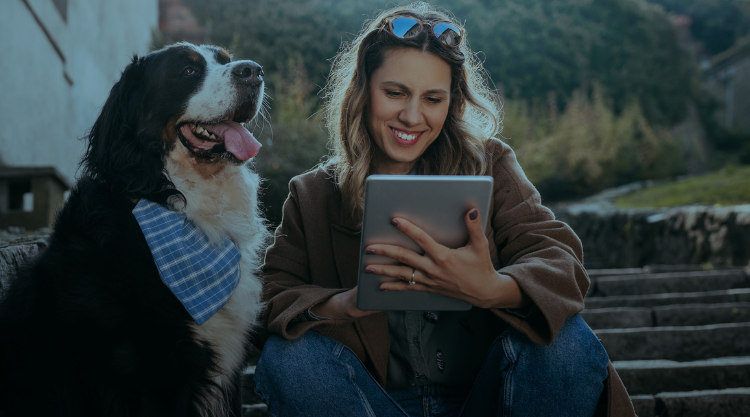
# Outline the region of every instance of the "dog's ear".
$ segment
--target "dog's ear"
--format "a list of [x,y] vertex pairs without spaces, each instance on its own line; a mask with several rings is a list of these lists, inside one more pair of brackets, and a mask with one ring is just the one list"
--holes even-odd
[[148,112],[144,98],[147,80],[146,76],[147,58],[134,55],[131,62],[122,73],[120,80],[113,86],[99,116],[88,134],[88,146],[80,164],[83,175],[108,183],[113,191],[123,194],[129,198],[136,199],[144,197],[165,204],[169,195],[177,193],[164,170],[165,142],[157,137],[149,137],[150,133],[146,132],[142,123]]

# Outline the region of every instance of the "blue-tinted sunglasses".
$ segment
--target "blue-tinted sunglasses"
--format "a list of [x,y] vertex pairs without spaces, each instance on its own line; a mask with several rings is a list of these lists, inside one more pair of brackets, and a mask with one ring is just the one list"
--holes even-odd
[[432,27],[432,32],[440,42],[450,47],[455,47],[459,45],[463,36],[464,30],[447,21],[431,22],[423,22],[413,17],[407,16],[395,16],[387,19],[387,26],[394,35],[399,38],[406,39],[415,37],[422,33],[425,24]]

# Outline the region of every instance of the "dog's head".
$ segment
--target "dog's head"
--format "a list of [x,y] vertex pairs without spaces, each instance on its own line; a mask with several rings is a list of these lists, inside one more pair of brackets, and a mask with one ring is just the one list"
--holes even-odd
[[165,204],[170,196],[179,194],[165,171],[165,160],[170,157],[208,176],[230,166],[241,165],[256,155],[261,146],[242,124],[251,121],[257,114],[262,103],[264,86],[262,68],[253,61],[234,61],[224,49],[212,46],[179,43],[141,57],[135,56],[111,91],[102,111],[90,132],[88,147],[80,165],[84,174],[109,183],[114,191],[122,193],[132,199],[145,198]]

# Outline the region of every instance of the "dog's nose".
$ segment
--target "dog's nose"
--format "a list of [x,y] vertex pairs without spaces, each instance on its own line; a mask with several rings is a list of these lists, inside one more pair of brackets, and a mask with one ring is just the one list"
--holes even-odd
[[236,64],[232,70],[233,75],[237,81],[242,82],[249,82],[256,81],[261,78],[264,74],[262,67],[258,64],[252,61],[243,61]]

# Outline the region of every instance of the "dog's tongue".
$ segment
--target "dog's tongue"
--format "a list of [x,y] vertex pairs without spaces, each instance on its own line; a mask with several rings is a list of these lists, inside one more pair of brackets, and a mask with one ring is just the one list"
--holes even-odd
[[225,148],[237,158],[244,161],[253,157],[258,153],[262,145],[258,142],[246,128],[239,123],[227,120],[216,124],[209,125],[204,127],[216,135],[224,139]]

